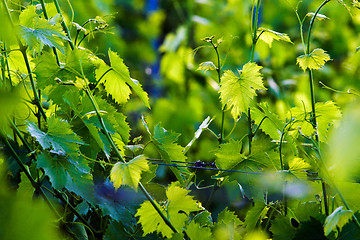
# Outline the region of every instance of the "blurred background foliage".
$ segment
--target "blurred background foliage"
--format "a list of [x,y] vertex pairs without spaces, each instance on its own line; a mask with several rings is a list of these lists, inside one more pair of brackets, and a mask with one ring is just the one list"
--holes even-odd
[[[107,62],[106,52],[109,48],[118,53],[128,67],[132,78],[139,80],[149,94],[151,102],[151,110],[146,109],[138,98],[132,97],[128,104],[119,108],[128,116],[132,138],[143,136],[143,143],[147,142],[148,137],[140,119],[143,113],[151,129],[160,122],[165,129],[181,133],[179,144],[185,147],[193,137],[196,130],[203,120],[208,116],[215,118],[210,127],[216,134],[220,132],[221,118],[221,105],[219,99],[217,77],[216,71],[198,70],[199,64],[206,61],[217,62],[216,55],[213,48],[201,39],[211,36],[222,40],[219,50],[222,71],[241,69],[243,64],[249,61],[251,48],[251,18],[253,1],[248,0],[77,0],[59,1],[73,38],[84,48],[89,48]],[[268,90],[259,92],[256,102],[267,102],[270,110],[278,114],[283,121],[290,108],[297,107],[311,109],[308,75],[296,65],[296,58],[303,54],[299,25],[295,12],[296,7],[301,18],[309,12],[314,12],[323,1],[317,0],[304,0],[299,3],[295,0],[263,0],[260,11],[259,26],[288,34],[293,43],[274,42],[271,48],[260,40],[256,47],[255,61],[263,67],[264,83]],[[320,12],[330,18],[314,24],[311,49],[320,47],[328,52],[332,60],[325,65],[324,69],[315,72],[315,97],[317,102],[335,101],[339,107],[343,108],[358,97],[347,92],[357,92],[360,88],[360,53],[356,51],[360,44],[360,15],[356,15],[356,10],[351,13],[337,1],[332,1]],[[187,161],[194,162],[198,160],[212,162],[215,158],[214,152],[219,146],[218,138],[206,130],[187,154]],[[220,211],[226,205],[238,206],[242,200],[238,184],[231,182],[218,192],[212,204]],[[230,138],[241,139],[248,131],[246,116],[242,116],[239,120]],[[167,168],[159,167],[156,181],[169,183]],[[228,111],[225,116],[225,135],[229,133],[234,125],[234,120]],[[200,185],[212,184],[209,172],[198,172],[196,181],[207,180]],[[19,9],[29,2],[9,1],[10,8]],[[159,157],[151,144],[145,150],[146,156]],[[309,16],[304,22],[304,34],[305,38],[310,20]],[[211,191],[206,191],[200,198],[205,204]],[[320,82],[337,91],[330,90],[321,86]]]

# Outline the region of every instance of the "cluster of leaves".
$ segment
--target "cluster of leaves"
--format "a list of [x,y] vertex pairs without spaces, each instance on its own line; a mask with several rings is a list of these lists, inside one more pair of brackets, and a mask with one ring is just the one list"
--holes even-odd
[[[195,67],[190,40],[191,27],[180,26],[174,34],[168,34],[159,50],[164,52],[160,68],[166,80],[186,87],[175,88],[174,92],[189,92],[186,99],[177,99],[180,108],[173,108],[164,100],[155,102],[153,112],[142,118],[143,137],[130,136],[131,127],[138,128],[124,115],[134,105],[143,111],[150,111],[151,101],[139,81],[131,77],[128,68],[118,53],[109,49],[104,60],[89,49],[79,46],[87,36],[106,30],[108,24],[101,16],[88,20],[84,24],[72,23],[76,28],[74,41],[66,24],[57,0],[52,3],[41,2],[37,5],[29,3],[21,10],[16,19],[6,0],[1,1],[1,13],[4,29],[1,34],[1,86],[0,109],[3,114],[0,119],[0,136],[4,155],[0,160],[0,213],[0,238],[55,239],[59,238],[90,239],[157,239],[268,239],[356,239],[360,233],[360,225],[357,219],[360,208],[357,199],[358,164],[359,150],[352,148],[359,137],[353,131],[359,127],[359,109],[356,105],[348,110],[338,129],[330,136],[331,130],[342,118],[341,110],[334,101],[314,102],[311,109],[305,104],[288,107],[281,116],[274,110],[270,101],[260,101],[272,84],[262,69],[268,67],[262,61],[254,62],[255,48],[259,40],[271,47],[278,41],[293,43],[287,34],[258,26],[260,0],[253,1],[251,17],[252,50],[250,61],[243,63],[236,73],[221,64],[220,49],[226,44],[222,38],[208,37],[202,39],[217,53],[217,64],[207,60]],[[211,207],[212,198],[202,201],[198,178],[213,182],[211,196],[218,190],[236,185],[241,207],[225,207],[218,209]],[[213,118],[193,112],[183,105],[190,105],[198,98],[191,94],[201,88],[188,80],[191,75],[206,79],[204,98],[215,96]],[[304,55],[297,57],[297,64],[312,77],[312,70],[322,69],[331,58],[322,48],[311,51],[304,49]],[[164,110],[173,114],[167,121],[179,121],[180,129],[187,123],[178,117],[186,112],[189,122],[199,118],[197,131],[192,125],[190,133],[182,132],[183,136],[189,135],[187,146],[183,144],[180,134],[164,128],[157,120]],[[305,48],[302,30],[305,19],[312,18],[308,35],[315,20],[330,19],[318,12],[305,14],[302,22],[295,8],[300,25],[302,43]],[[206,134],[210,135],[205,156],[214,164],[195,161],[197,150],[206,139]],[[171,180],[161,184],[164,168]],[[190,169],[207,169],[201,166],[213,166],[204,174]],[[221,123],[215,121],[215,115],[221,115]],[[53,227],[52,222],[57,222],[58,229]],[[35,215],[29,221],[26,215]],[[217,81],[213,81],[213,72],[217,77]],[[235,124],[230,131],[229,122]],[[341,163],[346,156],[348,163]],[[349,9],[348,4],[340,0]]]

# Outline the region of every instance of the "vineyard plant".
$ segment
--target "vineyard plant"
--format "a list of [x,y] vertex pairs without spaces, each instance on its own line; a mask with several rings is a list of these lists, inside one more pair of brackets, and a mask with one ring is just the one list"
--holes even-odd
[[355,0],[50,0],[0,0],[0,240],[107,239],[133,239],[216,240],[239,239],[251,240],[332,239],[360,239],[360,2]]

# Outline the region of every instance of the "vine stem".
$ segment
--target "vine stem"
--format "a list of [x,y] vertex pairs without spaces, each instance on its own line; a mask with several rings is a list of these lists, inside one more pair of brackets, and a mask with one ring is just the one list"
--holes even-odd
[[[314,82],[312,69],[308,69],[309,77],[310,90],[311,104],[312,108],[310,121],[312,125],[315,130],[315,137],[316,143],[319,143],[319,138],[317,125],[316,114],[314,86]],[[318,8],[311,19],[308,31],[307,39],[307,43],[306,54],[310,55],[310,44],[312,29],[317,15],[321,9],[326,4],[332,0],[325,0]],[[325,212],[327,216],[329,214],[328,207],[328,202],[326,190],[326,184],[323,180],[322,182],[322,186],[324,202]]]
[[[311,69],[308,70],[309,74],[310,91],[311,97],[311,102],[312,106],[311,119],[310,119],[313,126],[316,131],[315,137],[317,142],[319,142],[319,138],[317,128],[316,113],[315,104],[314,85],[313,74]],[[310,46],[311,34],[314,23],[317,16],[317,15],[321,9],[326,4],[332,0],[325,0],[318,8],[315,13],[313,17],[311,19],[308,32],[307,41],[307,45],[306,54],[310,54]]]
[[[251,53],[250,62],[253,62],[254,60],[255,49],[258,38],[257,35],[257,31],[258,25],[257,27],[259,13],[259,9],[261,1],[262,0],[257,0],[256,11],[255,19],[251,18],[252,20],[252,31],[253,29],[252,38],[252,44]],[[251,153],[251,148],[252,140],[254,135],[252,131],[252,123],[250,106],[249,105],[248,112],[248,124],[249,132],[248,130],[249,146],[249,156]],[[253,10],[251,14],[253,15]]]
[[[216,53],[217,57],[217,69],[216,69],[218,77],[218,82],[220,86],[221,83],[221,67],[220,56],[218,50],[218,46],[214,44],[212,40],[211,39],[211,43]],[[223,142],[224,138],[224,128],[225,114],[225,110],[226,104],[222,109],[222,116],[220,134],[219,143],[221,144]]]
[[72,41],[72,39],[68,28],[64,20],[64,18],[61,12],[60,6],[59,5],[58,0],[53,0],[54,3],[57,11],[61,18],[62,19],[61,24],[68,38],[68,41],[70,46],[73,51],[75,47]]
[[[116,154],[123,163],[126,163],[125,159],[122,156],[114,142],[107,129],[104,122],[96,103],[95,99],[93,98],[92,94],[88,88],[87,86],[85,89],[84,89],[92,104],[94,108],[97,115],[99,121],[103,129],[105,134],[113,149],[115,150]],[[173,232],[177,233],[177,231],[170,221],[169,220],[164,214],[161,210],[158,205],[144,187],[140,181],[139,183],[139,187],[142,192],[143,192],[145,196],[150,202],[155,209],[166,224]]]
[[[46,122],[47,118],[43,108],[42,108],[39,96],[38,97],[37,90],[35,84],[35,82],[28,57],[26,51],[27,47],[23,45],[21,41],[17,35],[16,36],[16,37],[19,47],[21,53],[22,53],[25,63],[32,88],[34,97],[33,104],[35,104],[38,108],[39,112],[43,117]],[[6,0],[2,0],[2,2],[5,8],[5,11],[12,27],[14,28],[14,23],[11,16]],[[37,117],[40,122],[40,116],[39,114]]]

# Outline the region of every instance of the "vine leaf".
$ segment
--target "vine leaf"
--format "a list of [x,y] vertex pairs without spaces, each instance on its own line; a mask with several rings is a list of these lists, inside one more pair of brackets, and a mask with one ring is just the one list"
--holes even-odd
[[247,158],[241,153],[242,146],[242,142],[240,141],[236,141],[232,139],[230,139],[229,143],[222,144],[220,145],[220,149],[215,152],[216,158],[217,156],[216,162],[216,166],[217,166],[222,169],[232,169]]
[[249,106],[251,100],[257,95],[255,90],[266,89],[263,84],[262,77],[260,71],[262,67],[253,62],[249,62],[244,65],[242,70],[238,70],[239,77],[235,75],[232,71],[228,70],[222,75],[221,80],[221,84],[219,92],[222,105],[227,107],[227,109],[231,109],[231,114],[235,120],[242,112],[247,113]]
[[48,129],[46,133],[42,131],[37,127],[35,123],[31,122],[26,123],[28,125],[27,129],[30,133],[40,144],[44,149],[51,149],[58,153],[67,154],[77,154],[79,151],[79,144],[84,144],[80,137],[74,133],[71,129],[71,125],[65,121],[55,117],[48,118]]
[[25,10],[21,12],[19,17],[20,25],[20,33],[25,42],[29,47],[30,51],[40,52],[45,44],[50,47],[54,47],[58,49],[64,54],[63,40],[68,40],[59,23],[59,17],[57,16],[48,20],[39,17],[36,13],[36,5],[29,5]]
[[340,229],[351,219],[352,215],[352,211],[350,210],[343,210],[343,206],[341,206],[339,207],[325,219],[324,227],[324,231],[326,236],[330,234],[332,230],[333,231],[336,230],[336,227],[339,227]]
[[271,48],[273,40],[279,41],[283,41],[294,44],[293,43],[290,39],[288,35],[284,33],[280,33],[272,30],[260,27],[258,30],[258,34],[260,31],[260,35],[261,34],[259,38],[263,41],[268,44],[270,48]]
[[200,224],[196,223],[194,222],[196,221],[192,221],[186,228],[186,233],[191,240],[206,240],[211,239],[211,234],[212,236],[211,229],[207,227],[201,227]]
[[219,213],[217,223],[215,224],[214,233],[214,239],[241,239],[241,233],[239,230],[243,223],[237,216],[234,212],[228,210],[227,206],[223,211]]
[[[177,231],[182,232],[186,221],[190,212],[201,210],[196,201],[191,196],[187,195],[190,191],[180,187],[176,181],[167,188],[166,192],[167,200],[165,204],[161,206],[156,203],[161,210],[165,214]],[[166,224],[154,208],[149,201],[145,201],[138,210],[135,216],[139,217],[139,221],[143,228],[144,236],[155,231],[162,234],[165,237],[170,238],[173,232]]]
[[210,124],[213,120],[215,118],[210,118],[210,116],[208,116],[200,125],[195,133],[193,138],[187,145],[184,149],[183,152],[186,153],[193,144],[200,136],[205,129],[207,129]]
[[[330,127],[339,120],[342,116],[340,109],[336,106],[334,102],[329,101],[327,102],[319,102],[315,104],[316,114],[316,118],[318,125],[318,132],[320,141],[326,143],[328,139],[328,132]],[[295,129],[295,134],[298,134],[298,130],[299,128],[304,135],[311,136],[314,132],[313,126],[310,122],[311,113],[307,112],[300,108],[296,107],[290,110],[288,114],[288,118],[294,118],[298,121],[293,125]]]
[[205,61],[207,62],[202,62],[199,66],[197,70],[204,70],[205,74],[208,70],[216,70],[217,68],[213,62],[211,61]]
[[[262,130],[274,140],[280,140],[281,134],[284,124],[280,119],[277,114],[271,112],[269,108],[268,103],[264,102],[263,102],[258,105],[258,108],[252,108],[251,111],[251,116],[257,125],[261,124],[260,129]],[[264,117],[268,118],[266,119],[261,123],[264,118]]]
[[[108,53],[110,60],[112,71],[112,73],[108,75],[107,74],[103,77],[104,81],[105,88],[108,93],[113,96],[116,102],[121,103],[124,101],[124,96],[127,100],[126,94],[129,94],[129,89],[124,86],[124,82],[131,87],[142,101],[146,107],[150,108],[148,95],[142,88],[140,83],[136,80],[131,78],[127,66],[123,63],[123,59],[122,59],[113,51],[109,50]],[[99,74],[104,73],[108,70],[104,67],[100,70]]]
[[37,159],[37,166],[44,169],[45,174],[49,176],[52,186],[57,189],[61,190],[65,187],[70,191],[74,192],[82,197],[94,205],[94,191],[92,175],[90,173],[90,169],[85,162],[70,155],[56,154],[52,157],[48,152],[42,152]]
[[303,55],[302,55],[297,58],[297,63],[304,71],[307,69],[321,69],[327,61],[331,60],[330,57],[323,49],[318,48],[314,50],[309,54]]
[[[127,85],[125,81],[123,81],[119,74],[112,70],[112,68],[107,65],[102,61],[99,68],[96,71],[96,75],[98,79],[99,80],[104,84],[106,92],[113,97],[114,101],[119,104],[123,104],[127,102],[130,97],[131,91],[130,87]],[[101,80],[99,79],[103,76]]]
[[[154,130],[154,134],[151,133],[149,128],[143,117],[143,123],[152,141],[155,145],[163,160],[168,164],[172,164],[172,161],[185,161],[186,157],[183,151],[183,147],[175,143],[180,135],[180,134],[176,133],[172,131],[168,131],[159,124],[155,126]],[[185,169],[179,169],[175,167],[171,166],[169,167],[180,182],[184,184],[184,180],[180,172],[189,172]]]
[[293,239],[293,238],[295,235],[295,230],[296,230],[291,224],[289,217],[281,215],[278,215],[276,218],[271,221],[271,225],[270,230],[273,234],[274,238],[280,240],[284,240]]
[[252,232],[255,228],[257,224],[262,222],[262,220],[265,216],[267,213],[269,209],[268,205],[267,207],[263,202],[255,202],[255,204],[253,208],[248,211],[246,215],[244,224],[245,224],[247,232]]
[[122,185],[127,185],[134,189],[136,192],[140,181],[141,173],[144,171],[148,171],[149,169],[148,161],[146,159],[144,155],[141,155],[134,158],[130,161],[126,163],[120,162],[116,163],[113,167],[110,174],[110,178],[114,185],[115,189],[117,189]]
[[[320,21],[324,20],[328,20],[329,18],[325,15],[317,13],[316,18],[316,19]],[[311,17],[312,17],[316,14],[312,12],[310,12],[306,14],[306,16]]]
[[289,168],[290,172],[300,179],[306,179],[307,175],[306,171],[310,169],[311,167],[311,165],[303,160],[304,159],[299,158],[295,157],[297,158],[293,158],[290,162],[289,160]]

